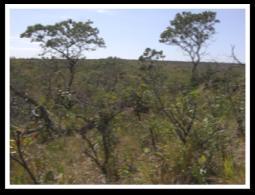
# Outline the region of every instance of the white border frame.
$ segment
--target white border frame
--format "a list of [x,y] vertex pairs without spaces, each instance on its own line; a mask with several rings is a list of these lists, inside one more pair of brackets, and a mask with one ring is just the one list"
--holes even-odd
[[[100,4],[6,4],[5,7],[5,58],[5,120],[6,127],[5,136],[5,188],[8,189],[250,189],[250,4],[171,4]],[[10,148],[9,144],[10,136],[10,110],[9,106],[10,102],[10,92],[9,88],[10,80],[10,29],[10,9],[245,9],[245,59],[246,71],[245,75],[246,91],[245,95],[246,117],[245,147],[245,160],[246,164],[245,169],[245,184],[241,185],[228,184],[220,185],[209,184],[207,185],[173,185],[175,184],[167,185],[85,185],[76,184],[72,185],[16,185],[10,184]]]

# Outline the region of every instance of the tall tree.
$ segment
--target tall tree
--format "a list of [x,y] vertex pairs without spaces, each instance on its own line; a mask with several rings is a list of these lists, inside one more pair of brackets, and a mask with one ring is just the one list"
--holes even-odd
[[206,41],[215,33],[214,25],[220,21],[216,17],[216,12],[206,11],[204,12],[195,14],[190,12],[184,12],[176,14],[174,20],[170,21],[170,25],[166,29],[166,30],[161,33],[159,42],[167,44],[179,46],[191,59],[193,65],[192,72],[192,81],[195,81],[197,77],[197,67],[200,62],[203,52],[202,50],[205,45]]
[[56,23],[53,25],[48,25],[36,24],[32,26],[28,26],[26,31],[19,36],[22,38],[30,38],[32,42],[39,42],[44,51],[43,51],[42,55],[46,55],[57,58],[66,59],[68,63],[68,67],[70,74],[68,82],[67,88],[70,92],[74,78],[75,68],[79,60],[80,59],[85,57],[83,52],[85,51],[94,50],[98,47],[105,47],[104,40],[98,36],[99,32],[97,28],[92,27],[93,22],[89,20],[85,22],[76,22],[70,19],[64,21]]

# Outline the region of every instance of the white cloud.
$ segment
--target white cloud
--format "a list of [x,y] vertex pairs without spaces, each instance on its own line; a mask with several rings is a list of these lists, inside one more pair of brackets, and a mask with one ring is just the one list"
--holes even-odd
[[113,11],[109,9],[97,9],[96,12],[98,13],[110,15],[113,15]]
[[109,10],[103,9],[98,9],[100,10],[96,10],[96,12],[101,13],[105,13],[109,12]]

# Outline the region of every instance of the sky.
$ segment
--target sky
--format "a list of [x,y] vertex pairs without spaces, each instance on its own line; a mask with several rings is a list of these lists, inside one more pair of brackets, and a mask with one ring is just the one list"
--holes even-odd
[[147,47],[163,51],[166,56],[165,60],[182,61],[189,61],[188,57],[180,48],[159,43],[160,34],[169,26],[169,21],[174,19],[176,13],[184,11],[190,11],[194,13],[205,11],[215,11],[220,22],[215,25],[216,33],[207,43],[206,50],[206,55],[201,59],[204,61],[215,61],[227,62],[231,61],[230,55],[231,53],[231,45],[235,45],[235,52],[240,61],[244,62],[245,56],[245,9],[189,9],[166,9],[10,9],[10,57],[25,58],[37,57],[43,51],[37,43],[31,43],[29,39],[25,38],[19,38],[20,34],[24,32],[28,26],[40,23],[45,25],[55,23],[70,18],[76,21],[85,21],[89,20],[93,21],[93,27],[97,27],[100,31],[99,36],[105,39],[106,48],[99,48],[95,51],[86,51],[85,55],[87,59],[91,59],[106,58],[110,56],[114,56],[126,59],[137,59]]

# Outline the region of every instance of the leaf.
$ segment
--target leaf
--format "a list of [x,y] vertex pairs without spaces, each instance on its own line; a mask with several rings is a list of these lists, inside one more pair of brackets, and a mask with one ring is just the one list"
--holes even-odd
[[39,98],[38,103],[40,104],[44,104],[46,100],[45,96],[41,95]]
[[149,153],[150,151],[150,149],[146,147],[146,148],[143,149],[144,153]]
[[228,158],[227,157],[224,161],[224,173],[226,177],[230,177],[230,178],[234,176],[234,172],[233,163],[232,159]]
[[207,159],[205,155],[201,155],[199,159],[198,158],[198,162],[201,166],[204,165]]

